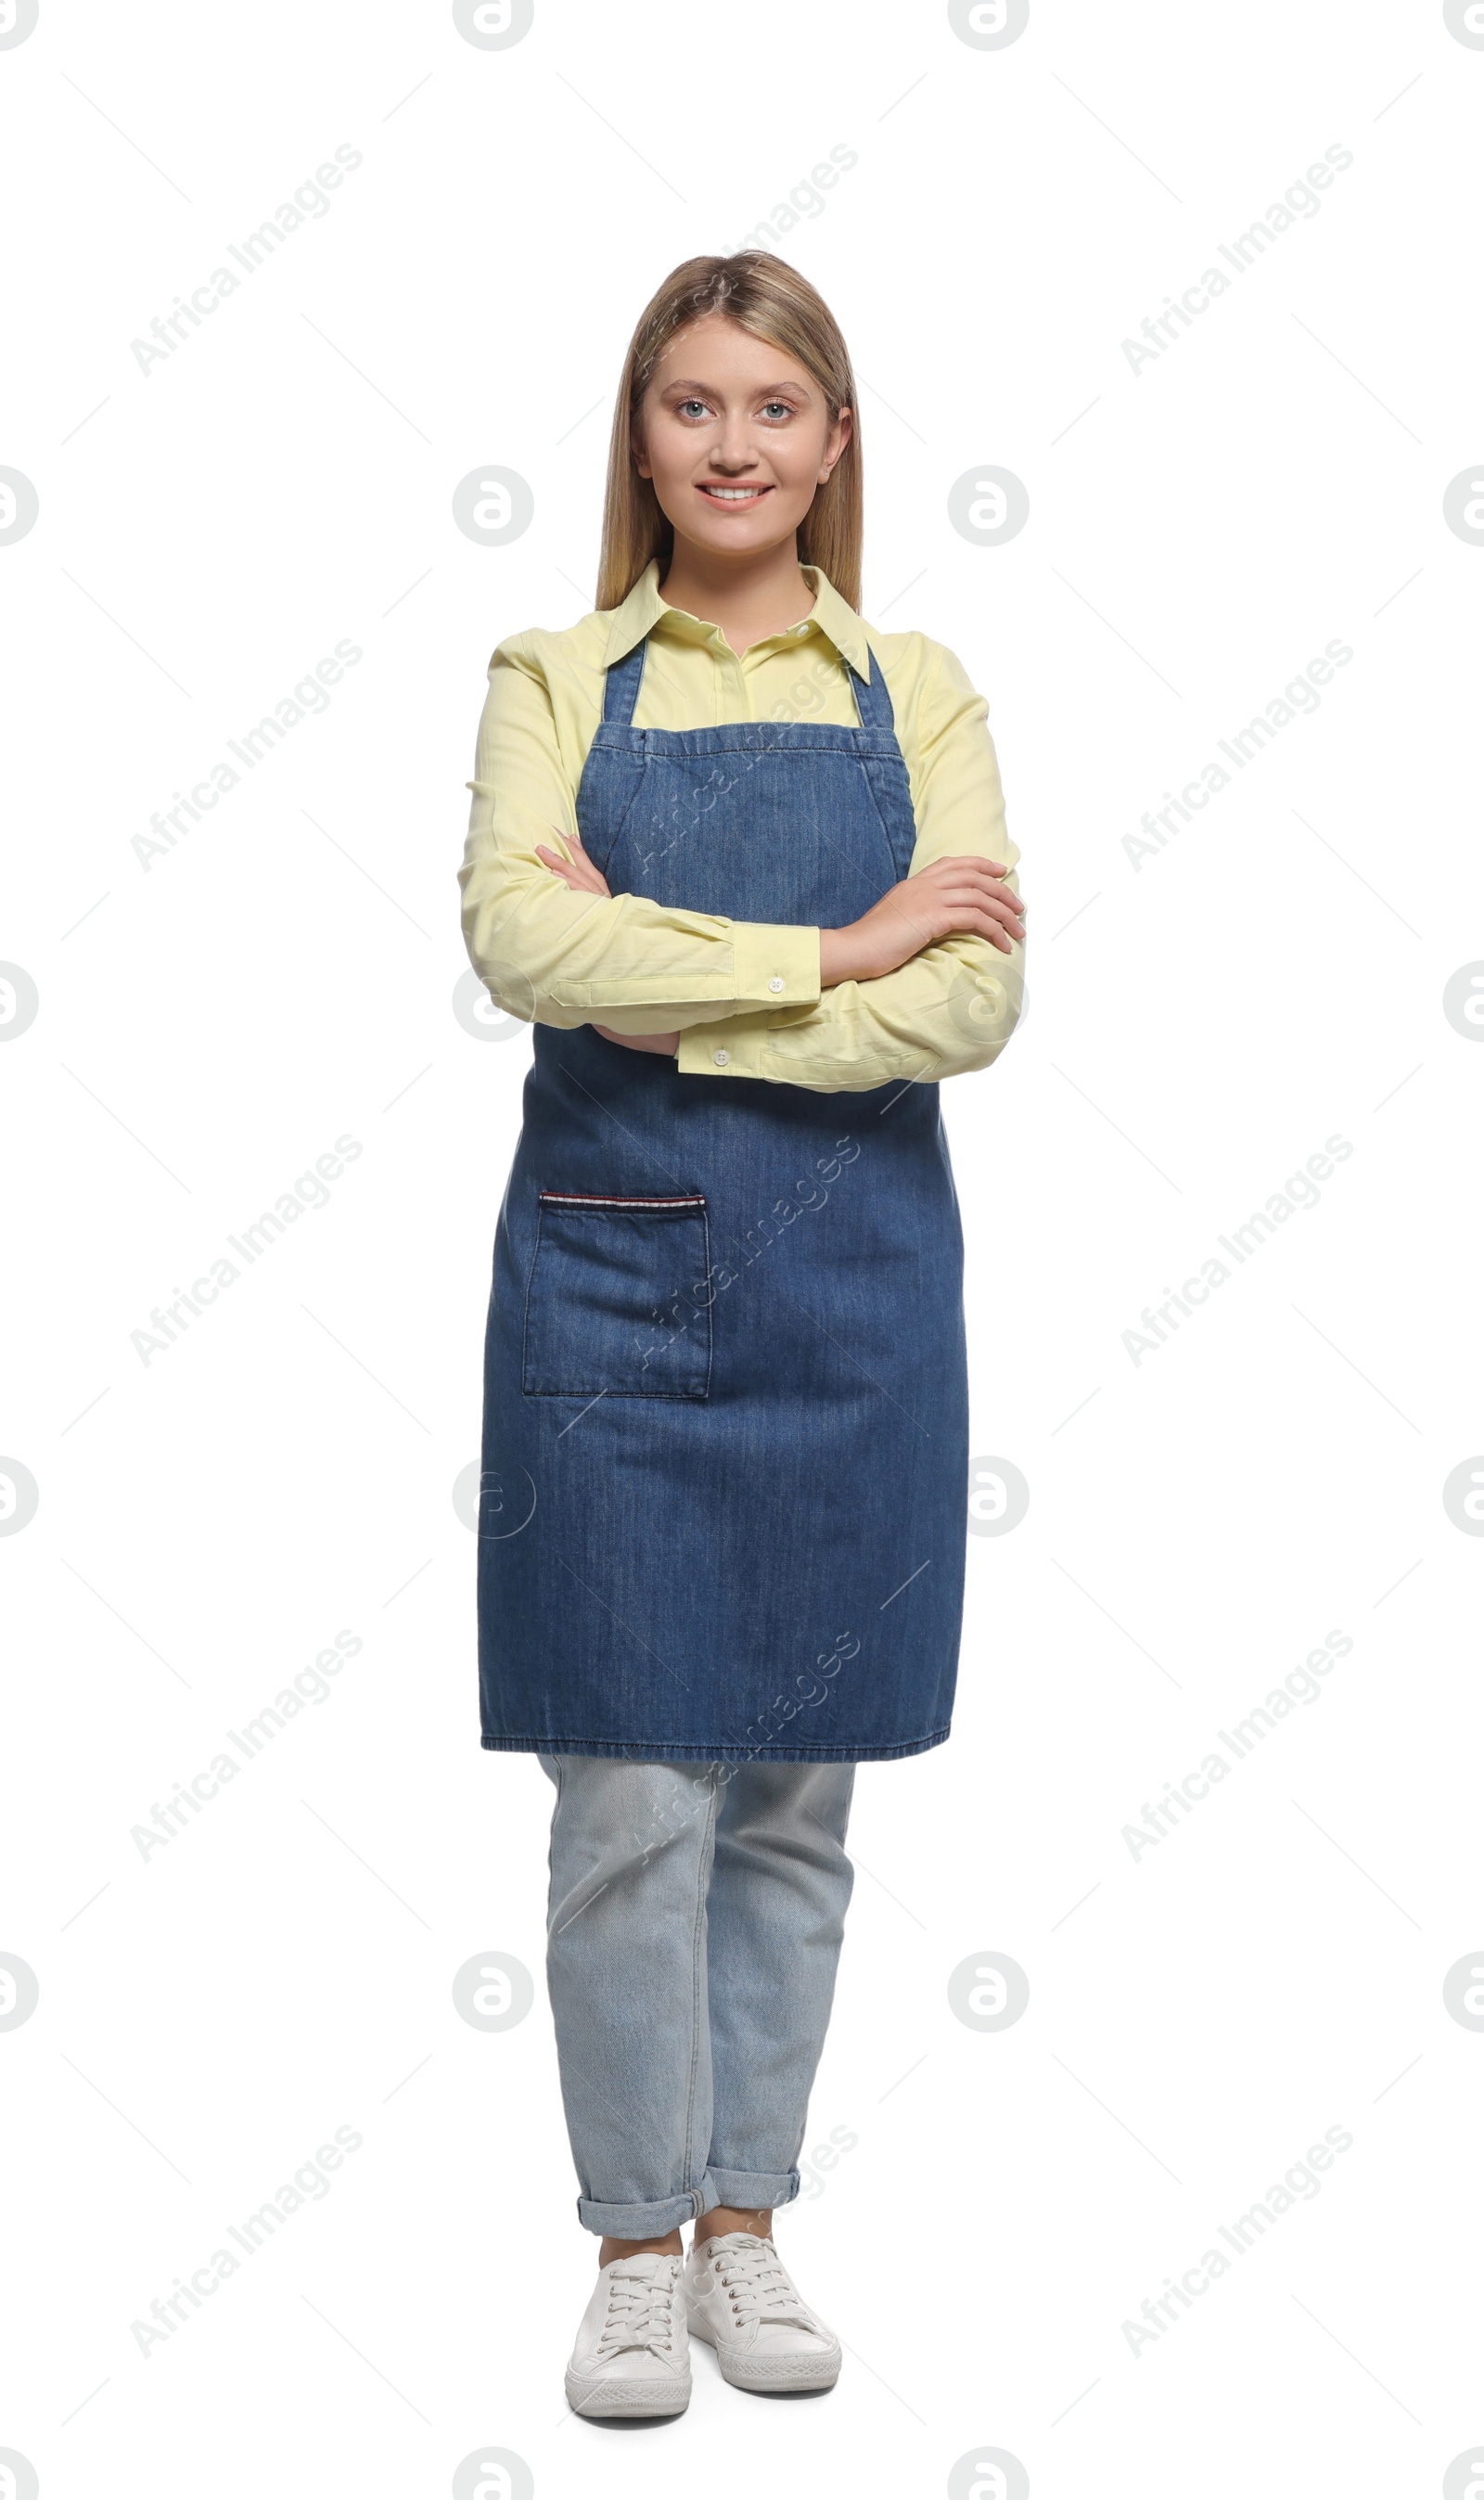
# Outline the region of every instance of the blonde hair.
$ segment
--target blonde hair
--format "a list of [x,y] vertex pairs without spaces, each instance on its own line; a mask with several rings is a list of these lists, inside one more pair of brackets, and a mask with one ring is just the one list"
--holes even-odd
[[633,430],[659,354],[678,329],[710,313],[719,313],[796,359],[824,393],[832,424],[845,405],[852,409],[852,432],[826,483],[819,486],[798,533],[799,561],[817,565],[850,608],[860,609],[863,524],[862,465],[857,403],[849,358],[841,333],[822,297],[796,269],[771,253],[747,250],[728,256],[696,256],[674,269],[645,308],[633,334],[618,387],[611,433],[596,604],[600,610],[618,607],[655,555],[664,574],[673,551],[674,532],[658,502],[652,481],[639,475],[632,454]]

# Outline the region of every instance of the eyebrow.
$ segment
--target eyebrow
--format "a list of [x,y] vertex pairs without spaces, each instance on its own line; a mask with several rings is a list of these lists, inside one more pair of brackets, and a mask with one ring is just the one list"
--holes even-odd
[[[672,391],[714,393],[716,387],[715,383],[695,379],[678,378],[665,381],[661,386],[662,392]],[[775,396],[787,391],[806,392],[811,387],[807,381],[786,380],[766,386],[763,390],[764,396]]]

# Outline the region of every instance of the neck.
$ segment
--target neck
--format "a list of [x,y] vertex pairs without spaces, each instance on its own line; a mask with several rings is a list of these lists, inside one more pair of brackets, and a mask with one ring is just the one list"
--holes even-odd
[[676,536],[668,569],[658,584],[667,603],[720,627],[729,644],[741,655],[751,643],[786,630],[809,612],[814,603],[812,588],[800,570],[795,535],[774,547],[742,556],[722,556]]

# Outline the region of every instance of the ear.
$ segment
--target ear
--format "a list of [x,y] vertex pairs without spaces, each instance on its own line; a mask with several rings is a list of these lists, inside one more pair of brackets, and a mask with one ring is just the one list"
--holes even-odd
[[825,461],[819,474],[819,482],[826,482],[851,438],[853,430],[853,417],[851,408],[844,406],[832,425],[828,436]]

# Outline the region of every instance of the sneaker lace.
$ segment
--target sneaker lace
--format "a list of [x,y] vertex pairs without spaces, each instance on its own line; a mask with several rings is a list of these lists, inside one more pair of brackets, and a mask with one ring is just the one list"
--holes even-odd
[[642,2261],[620,2262],[610,2275],[607,2318],[596,2347],[599,2356],[629,2350],[648,2350],[658,2354],[667,2349],[672,2337],[676,2285],[670,2268],[645,2267]]
[[735,2305],[740,2321],[756,2318],[771,2323],[791,2323],[808,2327],[814,2324],[771,2242],[728,2243],[712,2246],[712,2261],[726,2292]]

